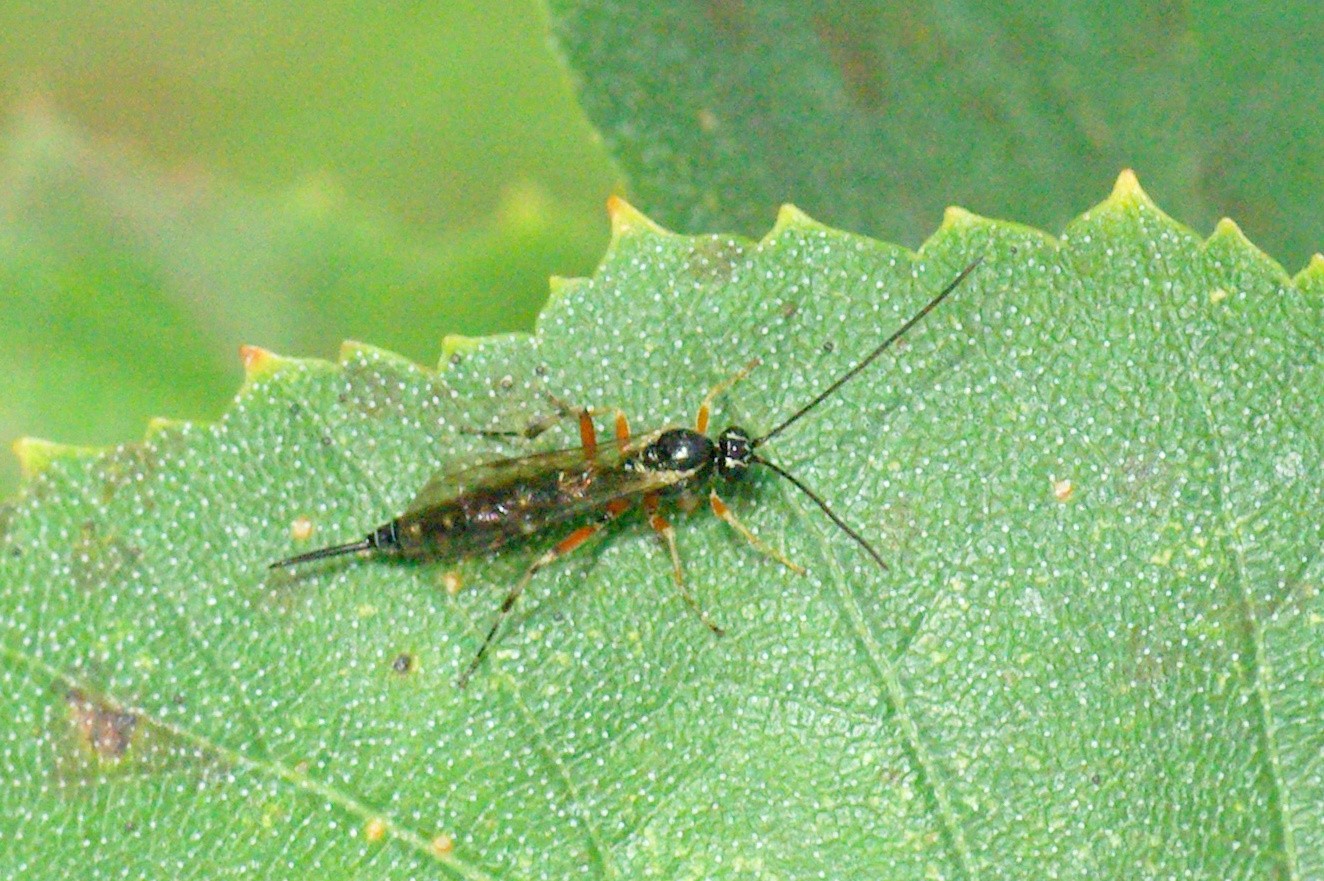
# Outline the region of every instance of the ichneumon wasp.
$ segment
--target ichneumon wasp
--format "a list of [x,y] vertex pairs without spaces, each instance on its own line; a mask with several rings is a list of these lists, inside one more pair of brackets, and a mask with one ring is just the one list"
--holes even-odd
[[878,551],[799,478],[756,452],[761,446],[790,427],[866,368],[958,288],[982,261],[975,259],[940,292],[864,358],[774,428],[757,437],[734,425],[713,436],[708,434],[710,409],[717,396],[746,376],[757,360],[710,390],[700,405],[693,428],[668,427],[632,436],[625,414],[616,411],[613,442],[600,443],[590,410],[578,411],[580,446],[513,458],[503,458],[458,470],[440,472],[424,486],[403,514],[356,541],[306,552],[271,564],[274,569],[364,551],[419,561],[452,560],[495,551],[560,525],[580,524],[534,560],[506,596],[480,648],[456,682],[463,689],[484,658],[506,616],[537,572],[580,547],[609,523],[638,505],[669,551],[675,583],[684,601],[715,635],[724,632],[705,614],[685,584],[673,526],[658,510],[664,497],[693,505],[699,490],[707,487],[710,510],[760,552],[802,575],[805,570],[765,543],[739,521],[717,492],[716,485],[740,480],[756,465],[765,468],[795,486],[884,570],[888,568]]

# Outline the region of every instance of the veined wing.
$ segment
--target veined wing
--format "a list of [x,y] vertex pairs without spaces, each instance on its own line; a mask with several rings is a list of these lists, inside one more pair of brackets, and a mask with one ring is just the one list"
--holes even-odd
[[518,457],[503,457],[438,471],[417,494],[406,510],[406,516],[454,502],[464,496],[509,497],[511,508],[527,512],[536,508],[546,508],[551,520],[570,519],[601,507],[613,499],[663,489],[689,477],[685,472],[659,472],[627,470],[625,462],[657,438],[665,428],[631,438],[623,443],[610,438],[600,441],[594,456],[590,458],[583,447],[561,449]]

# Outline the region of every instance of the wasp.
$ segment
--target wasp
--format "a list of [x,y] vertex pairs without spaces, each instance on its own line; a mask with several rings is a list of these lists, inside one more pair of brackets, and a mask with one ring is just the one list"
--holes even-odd
[[[639,506],[669,552],[674,582],[685,603],[716,636],[724,631],[707,616],[685,584],[674,528],[660,510],[664,500],[675,500],[683,507],[694,507],[706,488],[710,510],[759,552],[801,575],[805,570],[759,538],[739,520],[718,493],[718,486],[743,480],[755,468],[767,469],[803,493],[883,570],[888,568],[880,553],[803,481],[757,452],[763,445],[796,423],[869,366],[959,287],[980,263],[979,258],[962,270],[946,287],[859,362],[772,429],[758,436],[734,424],[714,436],[709,434],[709,414],[714,400],[752,370],[756,360],[710,390],[701,402],[692,428],[669,426],[640,435],[632,434],[625,414],[616,410],[613,440],[600,442],[591,410],[578,410],[579,447],[501,459],[436,474],[419,492],[402,514],[356,541],[322,548],[271,563],[273,569],[362,552],[416,561],[454,560],[494,552],[562,526],[571,530],[536,558],[506,595],[478,651],[456,681],[462,690],[487,654],[501,626],[536,573],[578,549],[620,516]],[[522,434],[532,436],[549,426],[543,423]]]

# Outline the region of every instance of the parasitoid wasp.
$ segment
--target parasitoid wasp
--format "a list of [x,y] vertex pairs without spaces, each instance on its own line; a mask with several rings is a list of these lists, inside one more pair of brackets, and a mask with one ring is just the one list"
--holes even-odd
[[453,471],[442,470],[421,489],[404,513],[356,541],[317,549],[272,563],[271,569],[365,551],[417,561],[453,560],[496,551],[556,526],[581,523],[534,560],[506,596],[480,648],[456,682],[463,689],[481,663],[507,615],[537,572],[580,547],[614,520],[638,504],[669,551],[674,580],[683,600],[715,635],[724,633],[704,612],[685,584],[673,526],[658,510],[664,497],[692,508],[700,490],[707,487],[710,510],[760,552],[802,575],[804,570],[746,528],[717,493],[716,484],[741,480],[754,465],[764,467],[797,488],[884,570],[888,567],[877,550],[829,507],[825,500],[789,471],[758,454],[757,449],[801,419],[877,359],[960,286],[983,259],[972,261],[940,292],[865,357],[774,428],[756,437],[738,426],[729,426],[714,437],[708,434],[709,411],[716,397],[747,375],[757,360],[711,389],[700,404],[693,429],[671,426],[632,436],[625,414],[616,411],[613,443],[599,443],[591,410],[578,410],[580,446],[512,458],[503,458]]

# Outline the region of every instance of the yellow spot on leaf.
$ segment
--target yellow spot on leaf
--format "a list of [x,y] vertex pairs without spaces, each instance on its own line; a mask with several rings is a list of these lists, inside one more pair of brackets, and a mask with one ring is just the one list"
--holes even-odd
[[312,535],[314,531],[314,525],[311,519],[304,516],[299,516],[291,523],[291,535],[294,540],[299,541],[307,541]]

